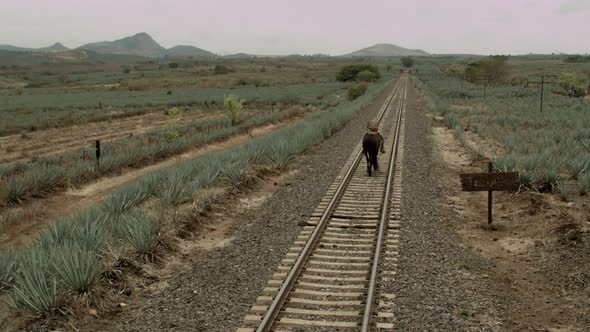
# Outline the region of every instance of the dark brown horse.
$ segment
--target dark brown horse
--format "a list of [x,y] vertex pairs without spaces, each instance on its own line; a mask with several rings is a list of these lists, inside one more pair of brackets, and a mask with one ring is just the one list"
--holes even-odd
[[372,176],[372,168],[376,171],[378,170],[378,160],[377,158],[380,147],[382,143],[381,140],[382,140],[381,136],[376,132],[367,132],[363,138],[362,144],[363,150],[363,154],[365,155],[367,163],[367,171],[369,176]]

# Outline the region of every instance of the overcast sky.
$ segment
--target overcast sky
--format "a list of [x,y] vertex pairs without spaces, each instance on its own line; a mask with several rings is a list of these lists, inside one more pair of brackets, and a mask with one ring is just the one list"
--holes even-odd
[[193,45],[220,54],[243,52],[258,54],[325,53],[335,55],[346,53],[377,43],[390,43],[409,48],[420,48],[432,53],[450,53],[509,54],[562,52],[569,53],[590,53],[590,0],[321,0],[0,0],[0,43],[26,47],[44,47],[59,41],[71,48],[90,42],[118,39],[139,32],[147,32],[165,48],[181,44]]

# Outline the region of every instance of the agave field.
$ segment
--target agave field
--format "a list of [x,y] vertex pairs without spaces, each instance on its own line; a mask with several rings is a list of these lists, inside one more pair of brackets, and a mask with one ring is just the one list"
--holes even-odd
[[[118,107],[122,110],[140,105],[149,111],[167,109],[171,115],[171,121],[165,126],[127,137],[121,137],[103,144],[100,164],[96,165],[90,146],[34,159],[0,164],[0,207],[4,220],[9,220],[12,208],[65,189],[119,172],[129,167],[141,167],[196,146],[202,146],[261,125],[283,122],[296,116],[299,120],[290,125],[228,149],[209,153],[153,172],[122,186],[97,204],[74,215],[64,212],[64,216],[49,221],[36,240],[25,246],[0,250],[0,293],[13,310],[45,315],[62,310],[69,304],[101,295],[93,290],[100,286],[109,287],[111,273],[125,257],[140,263],[156,260],[170,238],[178,237],[197,214],[208,206],[210,197],[207,193],[213,188],[230,188],[241,185],[259,171],[282,170],[298,154],[330,135],[350,119],[387,86],[395,75],[389,73],[368,87],[366,93],[354,100],[343,98],[350,83],[323,82],[321,76],[314,82],[267,87],[208,88],[204,89],[191,88],[175,89],[170,95],[159,90],[135,92],[123,91],[71,91],[60,96],[51,95],[51,86],[18,95],[11,92],[2,95],[3,114],[14,116],[3,129],[9,132],[23,119],[32,121],[34,126],[44,127],[33,121],[48,121],[50,127],[55,125],[57,117],[89,113],[88,121],[101,121],[96,104],[101,101],[103,110]],[[229,117],[215,117],[183,123],[174,120],[174,116],[185,105],[222,108],[225,93],[238,96],[248,105],[240,122],[233,123]]]
[[539,87],[536,83],[527,85],[527,79],[531,82],[539,81],[541,70],[546,74],[555,74],[544,79],[552,82],[560,71],[588,72],[590,65],[566,64],[559,60],[545,58],[532,60],[513,56],[509,61],[512,75],[504,83],[486,84],[485,91],[483,82],[472,83],[449,75],[439,68],[453,62],[446,59],[423,61],[419,65],[419,84],[424,93],[425,101],[430,109],[444,116],[444,122],[464,144],[468,145],[469,137],[474,134],[479,138],[476,150],[491,146],[496,169],[503,171],[520,171],[520,180],[523,187],[559,193],[566,200],[572,193],[585,194],[590,191],[590,103],[588,99],[568,97],[557,84],[545,86],[543,111],[540,113],[540,98]]

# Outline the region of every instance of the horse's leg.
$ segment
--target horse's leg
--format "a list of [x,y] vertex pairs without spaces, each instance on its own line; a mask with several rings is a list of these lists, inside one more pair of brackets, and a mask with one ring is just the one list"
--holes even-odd
[[370,155],[365,149],[364,153],[366,158],[367,166],[367,172],[370,177],[372,175],[371,168],[371,162]]
[[377,171],[379,167],[378,166],[378,151],[376,150],[372,157],[373,159],[374,169]]

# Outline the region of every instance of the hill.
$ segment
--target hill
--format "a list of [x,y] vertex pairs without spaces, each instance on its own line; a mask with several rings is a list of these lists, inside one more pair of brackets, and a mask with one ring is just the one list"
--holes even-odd
[[166,54],[166,49],[157,43],[151,36],[146,33],[139,33],[132,36],[113,41],[106,41],[87,44],[81,46],[78,48],[99,53],[116,54],[137,55],[147,57],[160,57]]
[[390,44],[377,44],[342,56],[346,57],[367,56],[382,57],[401,56],[430,56],[430,54],[422,50],[418,49],[407,49],[396,45]]
[[216,57],[216,54],[193,46],[182,45],[178,45],[169,49],[165,53],[169,56],[184,56],[205,57]]
[[3,65],[31,65],[49,63],[71,63],[90,62],[113,63],[119,63],[123,64],[146,60],[142,57],[133,55],[111,54],[104,54],[78,49],[73,50],[47,52],[29,51],[14,51],[0,50],[0,63]]
[[63,51],[70,50],[62,44],[60,43],[56,43],[51,46],[42,48],[29,48],[19,47],[11,45],[0,45],[0,50],[3,51],[24,52],[33,51],[44,52],[48,52]]
[[51,46],[43,48],[36,49],[36,51],[47,52],[55,52],[68,51],[69,49],[62,44],[60,43],[56,43]]
[[239,53],[235,54],[225,55],[224,58],[231,59],[252,59],[257,57],[257,56],[245,53]]

